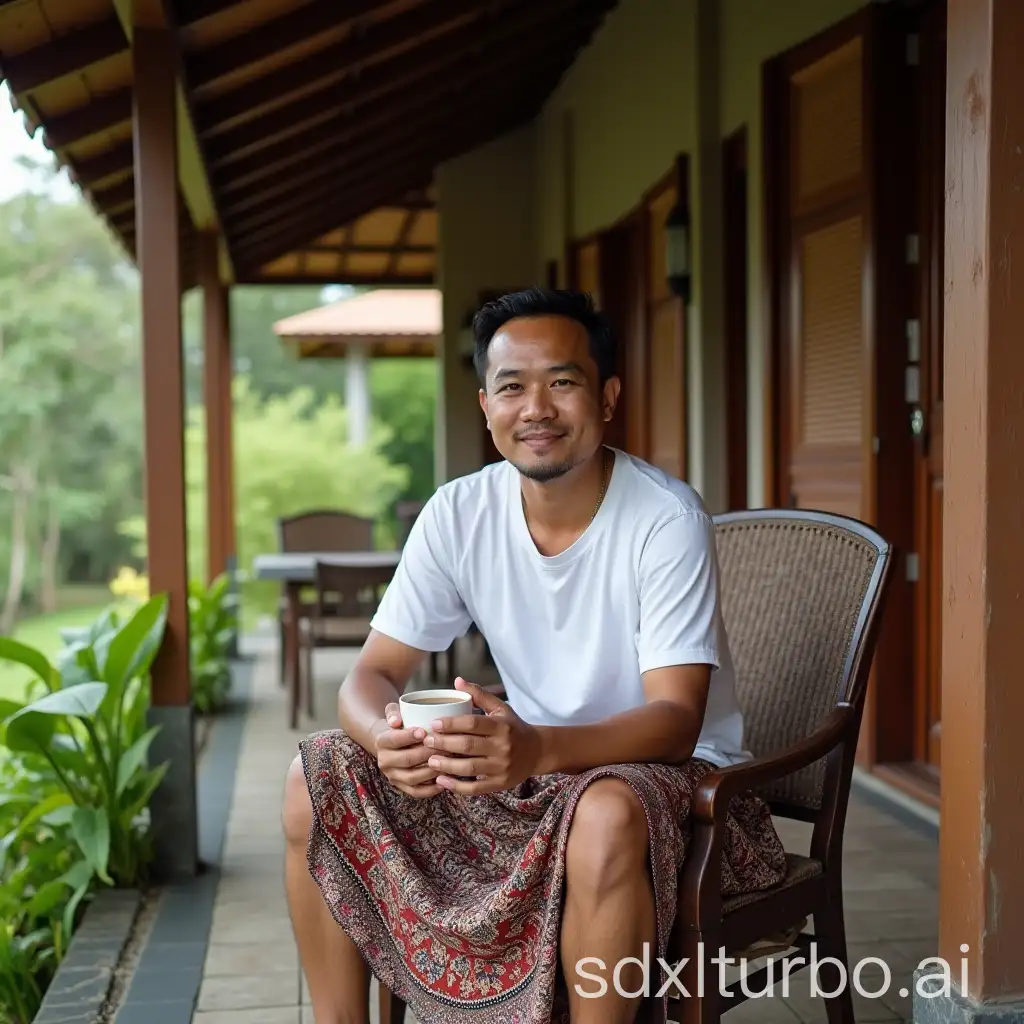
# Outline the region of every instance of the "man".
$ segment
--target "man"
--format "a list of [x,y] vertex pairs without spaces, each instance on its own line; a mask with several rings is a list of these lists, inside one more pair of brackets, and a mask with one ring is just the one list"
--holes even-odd
[[[286,785],[287,885],[291,914],[318,1024],[366,1022],[368,969],[406,1000],[420,1023],[537,1024],[570,1016],[573,1024],[623,1024],[637,1019],[643,977],[635,964],[614,972],[623,958],[663,955],[674,917],[677,873],[685,853],[690,793],[709,770],[748,758],[719,602],[713,525],[694,490],[637,459],[602,444],[619,395],[613,335],[586,295],[534,290],[505,296],[480,310],[474,322],[481,405],[497,449],[506,460],[439,488],[417,519],[365,645],[339,694],[340,729],[304,739]],[[402,727],[397,699],[427,652],[447,649],[474,622],[486,638],[509,697],[506,704],[468,680],[455,681],[486,714],[448,719],[430,735]],[[784,853],[764,804],[750,796],[735,804],[722,874],[728,891],[768,887],[784,877]]]

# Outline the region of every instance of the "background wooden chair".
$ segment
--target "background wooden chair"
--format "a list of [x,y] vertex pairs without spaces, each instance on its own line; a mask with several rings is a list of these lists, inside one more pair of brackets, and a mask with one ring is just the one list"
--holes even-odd
[[[712,773],[701,783],[693,803],[693,840],[680,880],[677,916],[667,959],[674,964],[689,958],[679,977],[687,993],[697,992],[699,950],[704,955],[704,998],[671,1002],[669,1019],[688,1024],[711,1024],[745,998],[736,984],[731,999],[719,995],[718,966],[708,962],[722,946],[730,956],[763,956],[751,947],[768,938],[807,960],[812,941],[818,944],[818,958],[835,957],[848,968],[842,890],[842,844],[853,766],[867,683],[893,564],[891,547],[877,533],[859,522],[821,513],[790,510],[742,512],[715,517],[723,607],[746,724],[746,743],[756,760]],[[789,854],[785,881],[769,891],[722,898],[720,888],[723,823],[731,796],[751,789],[766,799],[775,815],[814,823],[808,856]],[[826,1001],[830,1024],[854,1024],[851,987],[847,983],[842,994]],[[766,967],[748,976],[747,991],[762,991],[768,978]],[[821,967],[822,990],[836,991],[839,972]],[[775,980],[799,970],[801,965],[784,966],[776,962]],[[814,935],[801,930],[813,915]]]
[[[334,510],[311,510],[296,515],[279,519],[277,525],[279,550],[284,553],[305,552],[332,552],[373,550],[373,520]],[[283,591],[279,603],[279,678],[282,686],[291,684],[296,699],[302,681],[289,679],[288,665],[292,662],[288,656],[286,635],[289,611],[285,595]],[[302,623],[313,610],[314,598],[304,595],[300,607],[300,636]],[[312,585],[307,594],[312,595]]]
[[371,620],[384,589],[393,577],[393,569],[383,567],[349,567],[317,562],[315,572],[315,596],[301,625],[304,670],[301,688],[305,689],[307,713],[314,716],[313,696],[314,690],[313,653],[316,648],[360,647],[368,637]]
[[[667,959],[674,964],[689,958],[678,977],[689,993],[698,992],[698,951],[704,949],[704,998],[670,1001],[669,1019],[686,1024],[711,1024],[744,999],[737,984],[729,1001],[718,998],[717,966],[708,962],[721,946],[734,955],[763,956],[761,941],[808,957],[811,941],[819,942],[819,959],[831,955],[848,966],[842,895],[842,842],[856,747],[868,678],[893,565],[893,548],[865,524],[839,516],[795,510],[757,510],[715,516],[723,608],[746,724],[746,743],[756,760],[709,774],[694,795],[692,843],[680,877],[677,914]],[[808,856],[789,854],[787,879],[769,891],[722,898],[720,890],[723,823],[731,796],[752,789],[765,798],[776,815],[814,823]],[[405,1003],[379,982],[380,1024],[403,1024]],[[849,986],[827,1004],[829,1024],[854,1024],[851,993]],[[764,989],[764,970],[749,976],[748,991]],[[838,987],[823,967],[820,981],[825,992]],[[814,935],[801,932],[809,916],[814,917]]]

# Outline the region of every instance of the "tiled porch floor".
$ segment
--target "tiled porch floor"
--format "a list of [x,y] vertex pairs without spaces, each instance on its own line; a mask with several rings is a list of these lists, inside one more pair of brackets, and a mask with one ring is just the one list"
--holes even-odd
[[[253,674],[252,704],[246,723],[204,976],[194,1024],[314,1024],[292,937],[282,881],[283,843],[278,820],[283,777],[296,749],[298,734],[287,729],[283,690],[277,685],[276,658],[269,652],[262,654]],[[937,929],[937,849],[934,842],[854,796],[849,810],[845,862],[846,905],[851,964],[868,956],[882,959],[893,974],[886,994],[877,998],[855,997],[857,1022],[893,1022],[911,1020],[910,996],[900,997],[900,987],[910,989],[912,967],[935,952]],[[825,1022],[824,1002],[811,996],[809,972],[805,970],[791,978],[790,996],[754,1000],[727,1015],[729,1023],[788,1024]],[[331,651],[317,653],[317,723],[302,725],[305,731],[335,725],[335,696],[350,655]],[[808,827],[780,821],[780,833],[791,851],[806,852]],[[881,968],[868,965],[861,974],[861,986],[872,992],[880,986]]]

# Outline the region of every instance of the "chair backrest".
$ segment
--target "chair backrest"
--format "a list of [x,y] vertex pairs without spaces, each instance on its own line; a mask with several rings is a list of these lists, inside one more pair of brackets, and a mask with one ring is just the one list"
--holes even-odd
[[[865,524],[839,516],[798,510],[759,510],[715,516],[723,616],[736,671],[738,695],[745,717],[745,746],[757,757],[773,756],[811,735],[838,703],[850,704],[858,727],[877,633],[878,614],[891,566],[892,547]],[[821,807],[826,766],[823,760],[766,788],[759,794],[777,806],[817,811]]]
[[317,561],[315,568],[316,617],[371,618],[376,610],[384,590],[393,577],[394,571],[393,567],[367,566],[343,567]]
[[373,521],[347,513],[331,510],[315,510],[278,520],[279,547],[282,552],[302,552],[317,551],[334,552],[368,550],[373,550]]

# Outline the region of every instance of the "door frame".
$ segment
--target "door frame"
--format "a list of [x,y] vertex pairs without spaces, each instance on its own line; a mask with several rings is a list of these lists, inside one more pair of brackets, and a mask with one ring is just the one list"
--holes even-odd
[[793,300],[788,199],[791,177],[788,81],[796,69],[815,62],[859,34],[863,39],[864,162],[867,181],[864,242],[865,428],[862,449],[862,516],[896,546],[900,569],[891,586],[866,699],[857,762],[869,771],[886,762],[905,762],[912,757],[914,733],[914,589],[905,572],[905,556],[914,550],[913,450],[905,390],[907,318],[914,316],[916,276],[907,258],[909,236],[915,232],[912,112],[910,101],[913,70],[906,61],[907,33],[913,14],[890,5],[871,4],[763,64],[762,151],[764,228],[763,263],[763,311],[767,350],[765,421],[765,503],[783,508],[791,504],[787,477],[790,458],[790,371],[786,339],[791,326],[789,308]]

